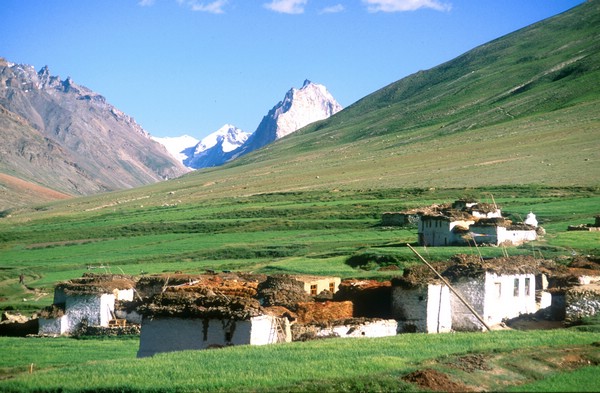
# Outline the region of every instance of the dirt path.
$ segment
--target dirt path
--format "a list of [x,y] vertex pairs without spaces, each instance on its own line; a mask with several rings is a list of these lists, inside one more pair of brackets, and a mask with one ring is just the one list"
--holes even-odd
[[571,371],[581,367],[600,364],[600,341],[586,346],[577,346],[554,348],[541,347],[531,348],[503,353],[470,354],[461,356],[446,357],[426,363],[423,368],[405,376],[403,380],[416,384],[419,388],[434,391],[459,392],[496,391],[504,390],[510,386],[516,386],[547,377],[558,372]]

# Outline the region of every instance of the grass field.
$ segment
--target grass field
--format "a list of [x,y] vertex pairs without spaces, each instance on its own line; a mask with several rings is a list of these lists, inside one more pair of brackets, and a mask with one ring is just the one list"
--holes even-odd
[[[358,255],[387,255],[393,257],[401,268],[418,262],[405,244],[416,242],[416,228],[385,228],[380,225],[383,212],[452,201],[462,197],[475,197],[482,201],[495,201],[514,221],[520,221],[532,209],[548,233],[541,241],[508,249],[510,254],[541,254],[548,258],[575,253],[597,255],[600,237],[597,232],[567,232],[567,225],[593,222],[600,205],[600,191],[591,187],[510,186],[473,189],[401,189],[325,192],[316,191],[264,194],[246,197],[205,199],[200,203],[179,203],[175,206],[141,207],[136,203],[120,203],[114,212],[101,209],[63,210],[68,202],[47,206],[43,210],[0,220],[0,257],[2,261],[0,272],[0,307],[10,307],[30,313],[52,302],[53,284],[59,281],[79,277],[86,272],[105,272],[135,274],[171,272],[201,273],[207,269],[275,273],[304,273],[353,277],[387,278],[402,271],[388,272],[352,268],[345,263],[348,258]],[[423,255],[431,260],[444,260],[455,254],[477,252],[467,247],[422,248]],[[500,256],[503,252],[502,248],[486,247],[479,250],[484,256]],[[26,287],[17,284],[20,273],[26,276]],[[80,204],[90,204],[96,197],[81,199]]]
[[[487,391],[508,390],[512,387],[520,391],[595,391],[600,382],[599,332],[585,332],[571,329],[547,331],[499,331],[488,333],[465,333],[432,335],[408,334],[378,339],[334,339],[259,347],[243,346],[214,350],[168,353],[142,359],[135,358],[138,338],[77,340],[65,338],[18,339],[14,338],[0,338],[0,345],[12,355],[0,361],[0,370],[5,379],[0,381],[0,390],[7,392],[178,392],[201,391],[414,391],[419,389],[401,378],[416,370],[436,370],[467,386],[482,388]],[[480,359],[474,369],[465,368],[468,357]],[[586,364],[582,370],[577,362]],[[580,375],[589,379],[579,380]]]

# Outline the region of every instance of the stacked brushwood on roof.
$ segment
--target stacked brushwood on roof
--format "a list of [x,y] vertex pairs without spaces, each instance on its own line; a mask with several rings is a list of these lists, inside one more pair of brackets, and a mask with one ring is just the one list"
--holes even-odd
[[131,289],[135,287],[136,281],[132,276],[113,274],[103,274],[85,273],[82,278],[74,279],[60,283],[56,287],[57,289],[61,289],[68,294],[94,294],[111,293],[115,290],[120,290]]
[[323,322],[349,319],[353,317],[353,303],[349,301],[334,302],[329,301],[325,302],[303,302],[298,304],[298,323],[306,323]]
[[297,303],[310,301],[314,299],[304,291],[303,284],[290,275],[266,276],[238,275],[232,274],[222,275],[213,274],[179,277],[173,279],[164,277],[160,279],[156,277],[145,278],[141,280],[145,293],[149,293],[149,288],[153,288],[155,293],[147,295],[143,301],[139,302],[138,311],[143,315],[154,317],[162,316],[245,320],[252,317],[265,314],[280,317],[296,318]]
[[[454,281],[463,278],[475,278],[483,276],[486,272],[500,275],[517,274],[528,274],[549,273],[563,269],[553,261],[526,256],[501,257],[488,259],[482,259],[476,255],[457,254],[450,261],[431,264],[443,277],[450,281]],[[405,288],[413,288],[429,284],[440,284],[441,280],[425,265],[419,265],[405,269],[403,277],[396,278],[392,280],[393,285]]]
[[150,317],[171,317],[194,318],[223,319],[245,320],[255,316],[261,315],[261,308],[258,300],[246,297],[228,297],[224,295],[208,295],[202,291],[194,292],[188,291],[184,292],[180,291],[167,291],[163,293],[154,295],[138,306],[138,311],[143,315]]
[[52,304],[52,305],[45,307],[41,310],[40,311],[38,315],[40,319],[41,318],[48,319],[59,318],[65,315],[65,309],[64,304]]
[[282,306],[296,312],[298,303],[311,301],[312,297],[305,292],[303,284],[292,276],[288,275],[276,275],[267,277],[265,281],[261,282],[258,286],[257,291],[257,295],[263,305],[268,306]]

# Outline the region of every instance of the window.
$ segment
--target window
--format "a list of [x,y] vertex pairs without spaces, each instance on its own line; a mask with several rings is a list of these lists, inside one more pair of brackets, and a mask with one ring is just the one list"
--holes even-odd
[[530,281],[532,280],[528,277],[526,278],[525,279],[525,294],[526,296],[530,296],[531,294]]
[[519,296],[519,280],[520,279],[516,278],[514,280],[514,296],[517,297]]
[[317,295],[317,285],[315,284],[311,284],[310,289],[310,294],[313,295]]
[[336,292],[335,291],[335,282],[330,282],[329,285],[329,291],[332,293]]
[[501,284],[500,282],[496,282],[495,284],[494,282],[495,288],[495,292],[498,299],[500,299],[502,294],[501,291]]

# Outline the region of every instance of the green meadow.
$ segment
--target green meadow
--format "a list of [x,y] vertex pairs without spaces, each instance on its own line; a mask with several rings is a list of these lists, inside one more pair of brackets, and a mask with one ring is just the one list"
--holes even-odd
[[[173,272],[202,273],[208,270],[251,271],[261,273],[304,273],[348,277],[385,278],[402,273],[402,268],[419,262],[405,244],[416,244],[417,227],[382,227],[381,213],[438,203],[446,203],[464,197],[497,203],[513,221],[521,221],[532,210],[548,233],[536,242],[506,249],[494,247],[445,247],[420,249],[422,255],[433,261],[446,259],[457,253],[480,253],[485,256],[529,254],[551,258],[576,254],[598,254],[599,232],[568,232],[568,225],[592,223],[600,205],[600,190],[589,187],[512,186],[475,189],[418,189],[361,190],[328,192],[316,191],[264,194],[245,197],[206,199],[199,203],[182,203],[175,206],[140,207],[131,203],[120,204],[116,211],[108,213],[102,210],[62,212],[65,203],[46,206],[45,211],[0,220],[0,231],[2,268],[0,272],[1,306],[29,313],[51,303],[54,283],[78,277],[85,273],[122,273],[135,275]],[[376,262],[362,269],[352,267],[345,262],[354,255],[376,261],[380,255],[399,267],[399,271],[379,271]],[[23,272],[27,286],[18,285],[18,277]]]
[[[573,329],[547,331],[497,331],[488,333],[422,334],[407,334],[377,339],[333,339],[266,346],[239,346],[213,350],[167,353],[141,359],[135,358],[138,342],[137,338],[79,340],[66,338],[0,338],[1,347],[12,355],[0,361],[0,391],[11,392],[189,392],[212,391],[231,392],[248,391],[252,392],[377,391],[422,391],[418,387],[403,380],[403,376],[417,370],[438,370],[466,386],[492,391],[518,390],[523,391],[595,391],[600,381],[600,352],[598,348],[600,332],[585,332]],[[469,356],[483,359],[478,369],[467,371],[461,365]],[[576,353],[586,367],[566,364],[565,352]]]

